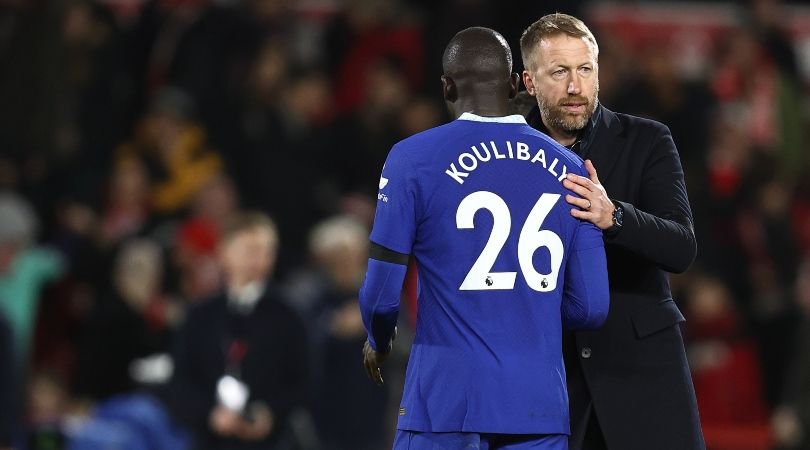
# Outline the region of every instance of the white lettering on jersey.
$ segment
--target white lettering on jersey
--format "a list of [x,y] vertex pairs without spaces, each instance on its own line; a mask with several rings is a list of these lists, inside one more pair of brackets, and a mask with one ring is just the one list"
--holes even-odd
[[[494,141],[489,141],[489,147],[483,142],[479,143],[481,150],[476,146],[470,146],[471,152],[464,152],[459,155],[457,161],[450,164],[445,173],[456,182],[463,184],[466,178],[478,168],[480,164],[502,159],[514,159],[531,163],[538,163],[561,183],[568,173],[567,166],[560,163],[559,158],[554,158],[550,166],[547,164],[545,151],[541,148],[536,151],[533,156],[527,143],[506,141],[504,147],[508,150],[505,154],[500,152]],[[381,178],[380,188],[387,184],[387,180]],[[560,170],[557,165],[562,165]]]

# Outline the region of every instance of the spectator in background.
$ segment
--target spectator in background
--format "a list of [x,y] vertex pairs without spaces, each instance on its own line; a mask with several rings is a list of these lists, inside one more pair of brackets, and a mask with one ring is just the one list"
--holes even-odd
[[168,351],[171,329],[179,319],[179,306],[167,299],[162,290],[163,263],[161,248],[153,242],[145,239],[135,239],[125,243],[119,252],[114,265],[112,288],[109,292],[100,296],[84,327],[78,355],[77,393],[98,401],[107,399],[113,395],[131,392],[138,385],[133,376],[133,363],[140,358]]
[[[714,102],[704,83],[685,80],[679,72],[678,59],[672,44],[668,41],[663,40],[658,42],[647,42],[642,49],[632,56],[635,61],[632,71],[620,79],[623,92],[610,104],[614,109],[647,118],[652,118],[666,124],[671,130],[674,140],[678,142],[686,176],[697,177],[704,162],[708,133],[710,112]],[[627,58],[627,54],[617,57],[617,64],[621,64],[622,58]],[[634,74],[639,79],[633,79]]]
[[398,121],[400,125],[399,135],[404,138],[437,126],[442,123],[442,111],[439,104],[423,96],[418,96],[410,100],[403,109]]
[[363,378],[362,357],[357,351],[364,341],[366,336],[359,310],[357,295],[365,273],[368,250],[368,230],[357,220],[348,216],[336,216],[319,223],[311,230],[309,247],[314,269],[311,273],[294,281],[295,305],[302,308],[310,319],[310,335],[315,345],[313,384],[315,388],[313,410],[323,450],[375,450],[383,447],[388,389],[378,389]]
[[780,407],[775,412],[773,421],[775,437],[780,449],[799,450],[810,450],[810,352],[806,351],[810,343],[810,258],[806,258],[799,268],[795,288],[795,295],[801,314],[801,325],[795,348],[799,350],[796,352],[787,377]]
[[763,362],[764,388],[769,406],[776,406],[784,386],[786,369],[795,350],[795,336],[799,321],[791,289],[796,278],[796,269],[800,261],[797,242],[792,233],[790,218],[790,207],[792,200],[792,190],[782,177],[771,175],[754,184],[751,204],[740,207],[737,218],[738,234],[745,259],[747,274],[741,284],[749,287],[750,302],[748,310],[753,328],[760,346],[760,358]]
[[218,231],[223,230],[226,226],[239,212],[240,198],[232,179],[223,174],[219,174],[210,179],[205,183],[197,194],[192,204],[191,213],[191,217],[200,219],[210,223],[215,226]]
[[[801,97],[794,73],[790,73],[792,63],[786,62],[792,54],[784,54],[785,48],[778,49],[763,42],[755,29],[740,27],[730,31],[718,50],[717,63],[711,76],[711,90],[718,102],[720,117],[737,123],[756,151],[768,155],[776,155],[781,174],[792,180],[798,175],[804,159],[801,109],[797,100]],[[772,55],[771,50],[780,53]]]
[[151,189],[148,171],[146,166],[142,160],[134,156],[125,156],[115,160],[106,188],[107,199],[102,209],[99,226],[99,242],[101,246],[108,247],[115,246],[125,238],[140,234],[148,224],[150,217],[149,193]]
[[793,179],[802,175],[803,163],[807,162],[804,142],[807,137],[804,131],[804,122],[807,116],[802,114],[802,84],[798,58],[785,26],[785,10],[780,0],[752,0],[750,10],[751,28],[769,64],[774,67],[776,72],[774,99],[771,105],[774,118],[773,126],[777,133],[775,150],[779,155],[783,175]]
[[335,98],[338,110],[342,112],[348,112],[365,109],[363,104],[368,96],[374,94],[376,90],[373,85],[374,67],[387,59],[399,61],[401,76],[409,92],[418,89],[424,81],[424,56],[422,31],[410,10],[403,2],[396,0],[351,0],[346,3],[346,7],[328,26],[324,35],[323,45],[326,50],[327,63],[335,83]]
[[239,212],[239,198],[232,181],[226,175],[217,175],[205,184],[197,195],[192,206],[191,216],[178,225],[171,243],[172,268],[176,273],[174,290],[185,302],[195,302],[215,295],[222,288],[222,276],[216,254],[221,232]]
[[193,430],[197,449],[287,449],[290,444],[288,417],[293,410],[307,401],[308,353],[306,330],[300,319],[282,300],[281,294],[269,279],[274,267],[279,242],[275,226],[270,219],[260,213],[247,213],[237,216],[223,232],[220,247],[220,258],[225,276],[225,290],[220,294],[191,308],[177,338],[174,355],[175,370],[170,391],[170,403],[178,418]]
[[[191,97],[198,108],[198,118],[210,133],[214,143],[220,149],[227,140],[227,135],[219,126],[228,116],[231,110],[227,107],[235,85],[239,84],[239,66],[247,64],[246,59],[252,56],[262,29],[252,25],[257,18],[247,1],[240,5],[200,0],[159,0],[145,3],[132,32],[132,44],[128,57],[131,71],[136,79],[137,99],[147,101],[165,85],[177,86]],[[132,109],[138,112],[143,110],[140,104]]]
[[686,324],[685,340],[697,398],[702,426],[708,448],[719,450],[760,450],[769,446],[768,410],[762,390],[762,370],[756,342],[745,333],[742,319],[729,290],[716,278],[693,275],[688,288],[686,308],[690,320]]
[[220,291],[222,287],[222,279],[220,265],[217,256],[217,249],[220,231],[214,224],[198,218],[191,218],[178,225],[171,250],[171,259],[175,285],[171,287],[185,302],[192,303],[211,297]]
[[280,250],[279,268],[283,271],[304,262],[301,257],[306,246],[306,232],[313,224],[333,210],[338,198],[337,180],[342,174],[330,163],[340,153],[341,143],[335,140],[330,80],[318,69],[303,69],[287,75],[284,91],[275,99],[267,99],[263,108],[246,115],[243,125],[248,137],[243,148],[239,149],[241,160],[240,164],[242,177],[238,180],[247,197],[246,204],[268,212],[277,218],[280,231],[285,237],[285,244]]
[[337,168],[340,178],[340,187],[342,192],[358,192],[369,196],[375,193],[379,173],[385,161],[385,151],[404,136],[400,135],[402,114],[413,94],[401,60],[390,56],[376,60],[373,64],[366,65],[362,72],[358,72],[358,77],[365,79],[367,89],[358,107],[350,113],[342,116],[338,121],[337,147],[340,151],[330,153],[330,166]]
[[119,151],[120,157],[137,157],[142,159],[150,169],[152,177],[152,190],[150,194],[150,202],[153,211],[162,216],[172,216],[178,214],[190,205],[194,197],[205,184],[220,172],[222,164],[219,155],[208,147],[205,130],[194,119],[195,112],[192,99],[186,93],[174,88],[165,88],[158,92],[148,114],[142,122],[133,142],[125,144]]
[[17,421],[21,410],[19,405],[23,399],[19,397],[23,381],[29,367],[33,331],[39,305],[39,296],[44,285],[60,276],[65,270],[63,259],[61,255],[51,250],[33,245],[37,232],[38,222],[31,207],[24,199],[4,191],[0,196],[0,275],[0,315],[4,315],[11,330],[13,344],[11,364],[2,368],[10,374],[13,396],[9,408],[2,413],[6,420]]

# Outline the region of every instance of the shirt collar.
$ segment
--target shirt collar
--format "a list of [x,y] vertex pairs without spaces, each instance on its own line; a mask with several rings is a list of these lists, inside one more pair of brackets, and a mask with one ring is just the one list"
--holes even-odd
[[228,295],[229,306],[241,314],[248,314],[252,312],[258,302],[264,294],[266,290],[266,283],[259,281],[248,284],[238,289],[229,290]]
[[474,114],[468,112],[464,112],[457,120],[463,120],[479,122],[498,123],[525,124],[523,125],[527,125],[526,119],[521,115],[512,115],[500,117],[485,117]]

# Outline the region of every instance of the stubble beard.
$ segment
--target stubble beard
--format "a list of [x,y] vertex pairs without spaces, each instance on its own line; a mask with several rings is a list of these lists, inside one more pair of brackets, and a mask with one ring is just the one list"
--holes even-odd
[[580,97],[566,97],[561,103],[576,101],[587,101],[585,112],[580,115],[574,115],[570,114],[564,110],[561,104],[553,104],[544,97],[538,91],[537,98],[538,104],[543,120],[547,127],[561,133],[571,136],[575,136],[586,127],[596,108],[598,101],[599,86],[597,85],[592,98]]

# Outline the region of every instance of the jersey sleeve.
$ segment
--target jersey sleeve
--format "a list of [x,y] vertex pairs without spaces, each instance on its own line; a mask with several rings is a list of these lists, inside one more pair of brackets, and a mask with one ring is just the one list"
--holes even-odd
[[[574,236],[572,247],[572,252],[575,252],[590,249],[597,247],[604,247],[603,233],[600,229],[590,222],[583,220],[578,220],[578,224]],[[590,178],[583,165],[572,171],[582,177]],[[580,197],[572,191],[567,191],[573,196]]]
[[[602,325],[606,319],[609,307],[609,285],[606,258],[602,231],[590,222],[579,219],[571,247],[571,251],[565,273],[565,285],[562,306],[562,317],[564,325],[567,329],[594,329]],[[588,176],[584,169],[580,167],[576,172],[582,176]]]
[[374,223],[370,238],[374,242],[384,247],[403,254],[410,254],[415,240],[417,217],[417,190],[415,172],[407,154],[406,148],[395,146],[390,152],[382,171],[379,184],[379,189]]
[[563,323],[566,329],[580,330],[587,329],[594,329],[600,327],[606,320],[609,308],[609,288],[608,277],[604,247],[602,245],[572,252],[566,267],[564,292],[561,310]]
[[374,351],[387,351],[387,347],[392,338],[397,322],[399,310],[400,296],[408,266],[369,258],[366,276],[359,294],[359,301],[361,314],[369,343]]

